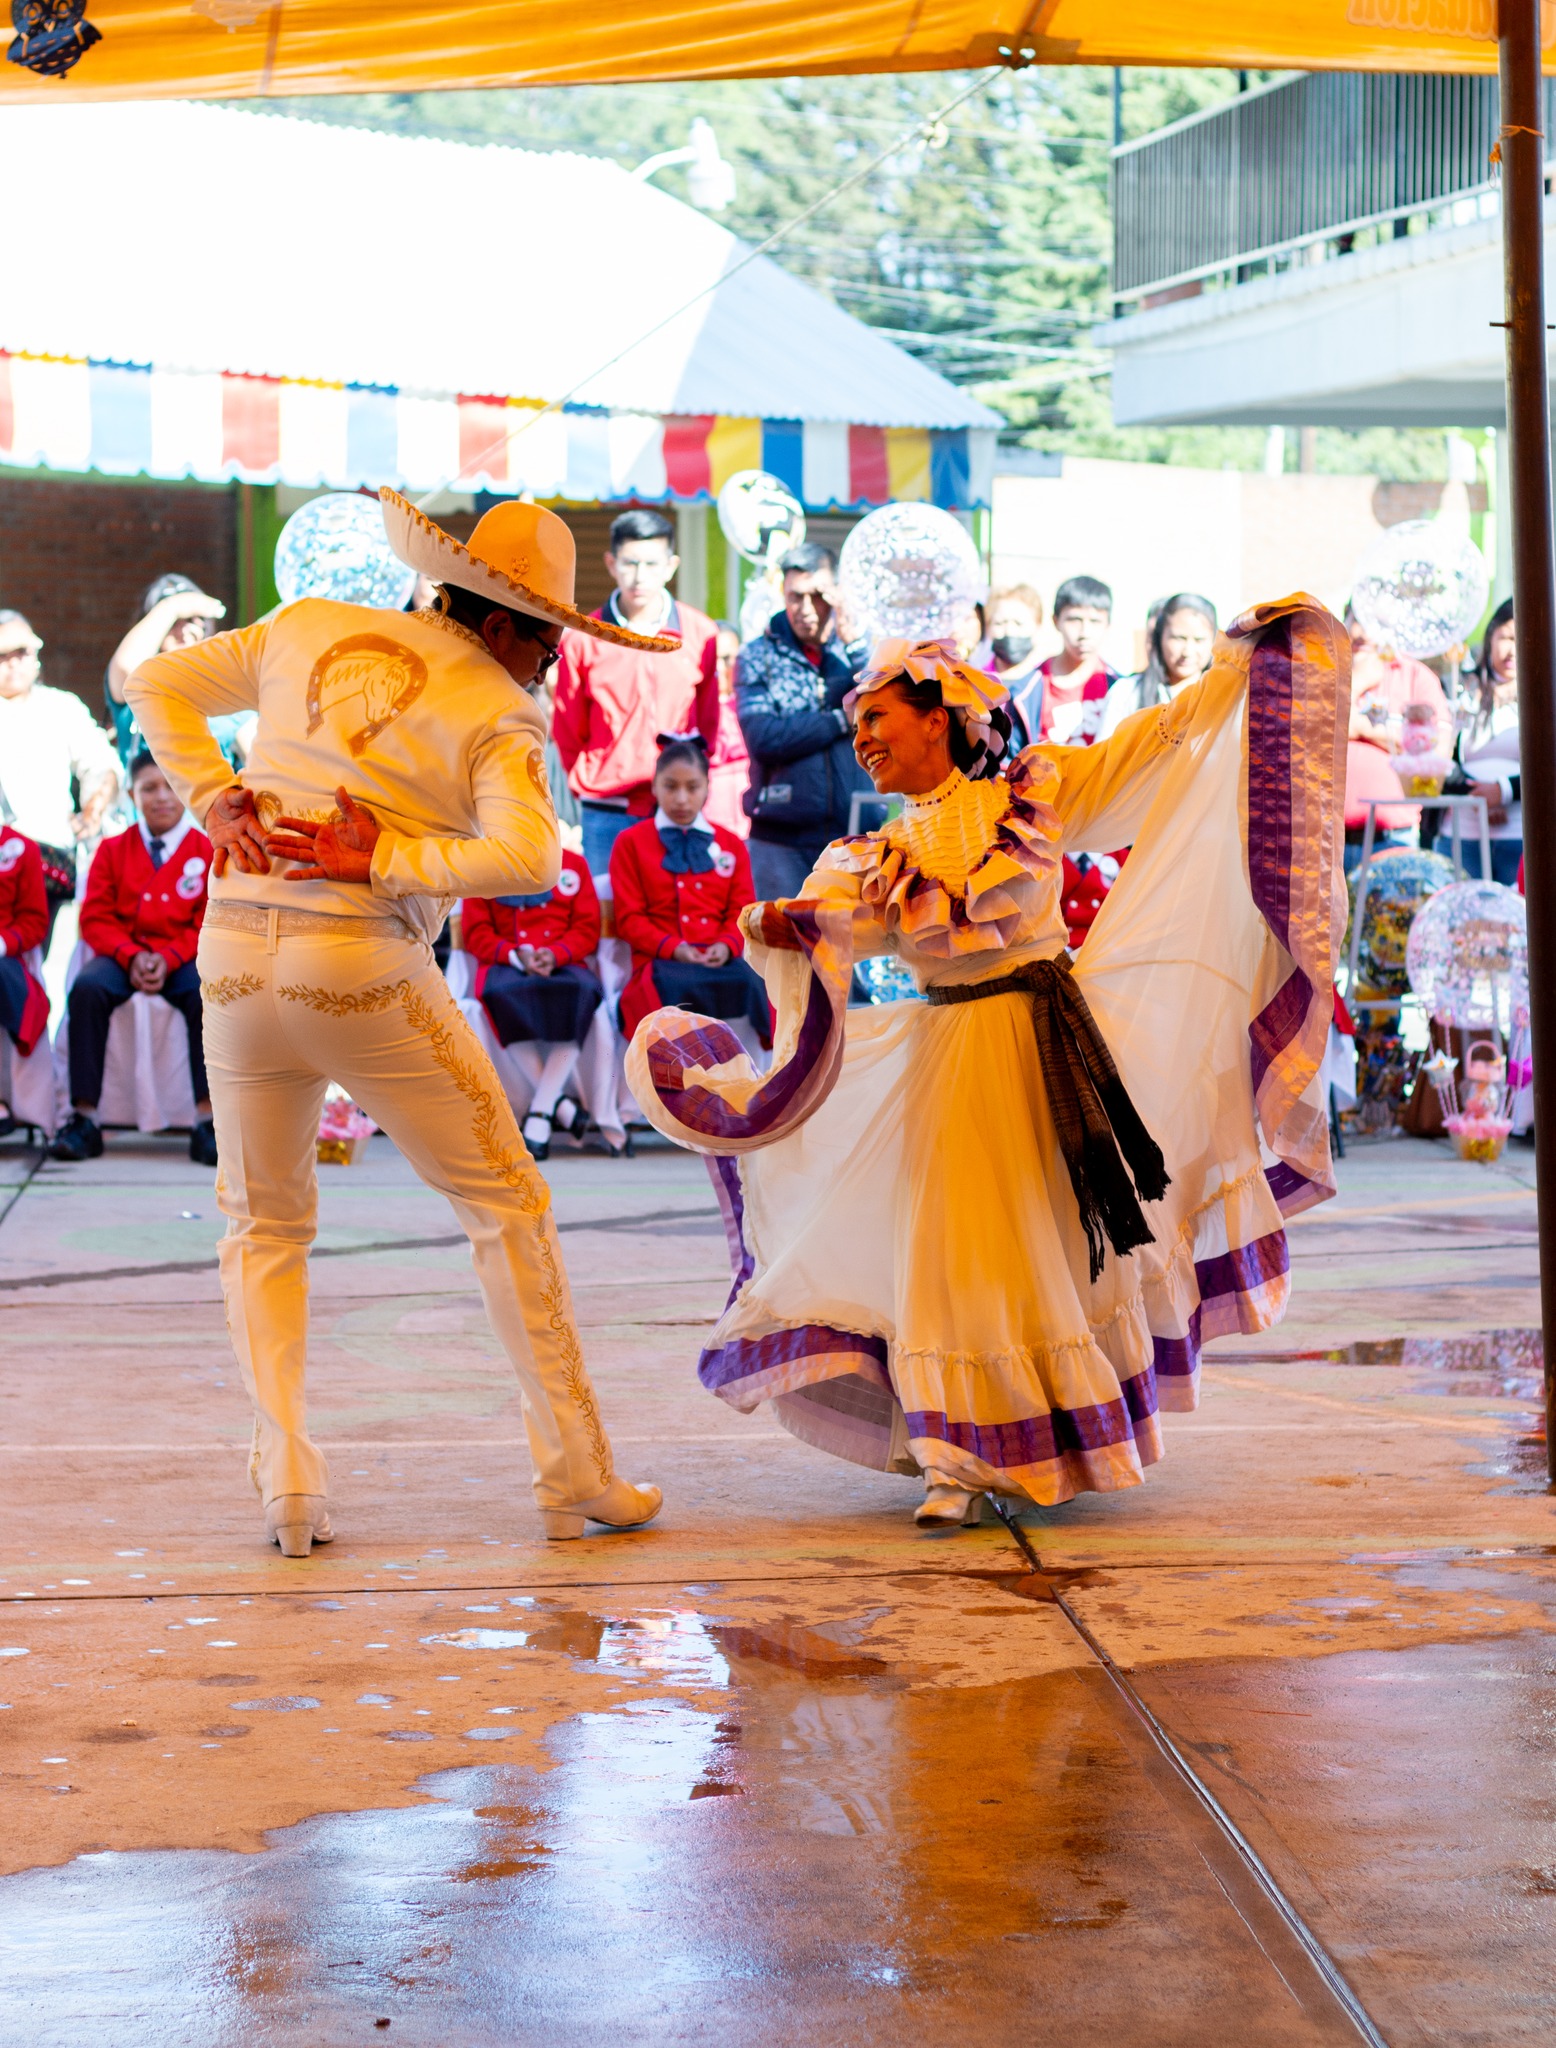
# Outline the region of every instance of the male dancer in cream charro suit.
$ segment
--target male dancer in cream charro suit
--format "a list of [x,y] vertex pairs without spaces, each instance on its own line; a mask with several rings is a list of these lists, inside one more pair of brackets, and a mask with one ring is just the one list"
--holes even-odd
[[[651,1519],[660,1491],[619,1480],[577,1336],[546,1185],[531,1161],[498,1080],[459,1012],[429,948],[453,899],[547,891],[560,871],[560,844],[544,768],[545,721],[528,691],[554,663],[563,625],[656,651],[676,645],[584,616],[573,606],[574,545],[566,524],[545,509],[510,501],[487,512],[464,547],[386,489],[384,525],[396,553],[442,586],[436,608],[407,615],[305,599],[256,624],[146,661],[125,690],[156,760],[218,849],[199,955],[218,1155],[217,1199],[229,1223],[219,1256],[230,1330],[257,1416],[251,1473],[264,1501],[267,1533],[291,1557],[330,1537],[325,1459],[306,1431],[307,1257],[316,1222],[315,1138],[326,1085],[334,1079],[389,1133],[425,1181],[447,1195],[468,1235],[488,1315],[520,1378],[538,1502],[548,1537],[580,1536],[588,1519],[621,1528]],[[209,734],[209,716],[257,708],[260,722],[239,783]]]

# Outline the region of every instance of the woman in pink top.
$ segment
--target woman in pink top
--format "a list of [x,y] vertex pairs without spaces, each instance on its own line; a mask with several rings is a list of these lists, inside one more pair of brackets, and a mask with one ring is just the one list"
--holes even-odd
[[1401,751],[1404,706],[1414,703],[1430,704],[1436,718],[1438,749],[1445,754],[1451,753],[1454,731],[1452,718],[1441,682],[1432,670],[1419,661],[1386,653],[1371,642],[1350,606],[1344,615],[1352,643],[1352,703],[1349,738],[1368,742],[1392,756]]

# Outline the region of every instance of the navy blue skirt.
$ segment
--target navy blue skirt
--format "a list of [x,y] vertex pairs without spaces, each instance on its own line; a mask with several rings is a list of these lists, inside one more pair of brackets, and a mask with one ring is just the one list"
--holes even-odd
[[689,1009],[720,1020],[747,1019],[766,1041],[771,1032],[771,1014],[765,987],[744,959],[736,958],[717,968],[665,958],[650,963],[653,982],[663,1006]]
[[559,966],[550,976],[531,975],[506,964],[489,967],[483,984],[481,1000],[501,1044],[529,1041],[581,1044],[604,995],[599,980],[585,967],[575,964]]

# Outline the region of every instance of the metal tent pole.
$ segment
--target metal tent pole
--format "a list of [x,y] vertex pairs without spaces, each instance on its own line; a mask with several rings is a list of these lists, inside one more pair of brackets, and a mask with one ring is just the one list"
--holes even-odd
[[1546,361],[1544,267],[1544,138],[1542,133],[1541,0],[1498,0],[1508,430],[1511,477],[1514,592],[1523,794],[1545,1405],[1548,1472],[1556,1483],[1556,1115],[1556,796],[1556,594],[1553,590],[1551,455]]

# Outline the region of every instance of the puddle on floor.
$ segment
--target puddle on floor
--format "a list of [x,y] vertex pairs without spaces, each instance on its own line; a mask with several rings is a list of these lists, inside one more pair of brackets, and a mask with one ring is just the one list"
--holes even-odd
[[423,1777],[421,1806],[321,1815],[273,1833],[258,1855],[215,1850],[92,1854],[0,1881],[0,2040],[67,2048],[99,2035],[120,2048],[290,2048],[376,2037],[466,2047],[735,2039],[764,2048],[944,2031],[996,2040],[1024,2039],[1039,2008],[1051,2029],[1137,2048],[1161,2044],[1161,2000],[1194,2014],[1198,2038],[1289,2048],[1327,2038],[1294,2026],[1290,1997],[1187,1845],[1174,1812],[1142,1777],[1111,1691],[1083,1670],[951,1693],[907,1688],[871,1656],[794,1624],[729,1624],[674,1611],[620,1622],[576,1615],[557,1625],[599,1631],[594,1663],[696,1684],[695,1700],[647,1694],[556,1722],[547,1733],[548,1772],[487,1762]]
[[1205,1352],[1205,1364],[1317,1364],[1403,1368],[1450,1373],[1474,1373],[1541,1377],[1543,1355],[1541,1332],[1536,1328],[1509,1328],[1438,1338],[1417,1336],[1358,1340],[1347,1344],[1321,1348],[1253,1351],[1216,1349]]

